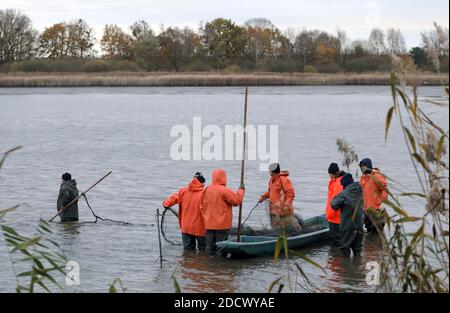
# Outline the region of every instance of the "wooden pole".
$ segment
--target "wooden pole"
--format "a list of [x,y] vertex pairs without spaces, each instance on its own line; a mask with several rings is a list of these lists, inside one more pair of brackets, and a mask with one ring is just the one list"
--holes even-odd
[[[246,87],[245,90],[244,114],[243,129],[243,147],[241,165],[241,177],[240,184],[243,185],[244,183],[245,161],[246,153],[246,148],[247,132],[246,128],[247,124],[247,114],[248,92],[248,87]],[[237,238],[237,242],[240,242],[241,231],[242,211],[242,201],[239,207],[238,223]]]
[[162,249],[161,238],[160,222],[159,215],[160,217],[159,209],[157,209],[157,227],[158,233],[159,247],[159,251],[160,257],[159,255],[160,262],[160,266],[162,269],[163,263]]
[[83,192],[81,193],[74,199],[68,204],[60,210],[59,210],[57,214],[50,219],[49,222],[52,222],[59,214],[63,212],[69,207],[77,201],[85,194],[91,190],[93,188],[107,177],[113,172],[111,171],[110,171],[95,183]]

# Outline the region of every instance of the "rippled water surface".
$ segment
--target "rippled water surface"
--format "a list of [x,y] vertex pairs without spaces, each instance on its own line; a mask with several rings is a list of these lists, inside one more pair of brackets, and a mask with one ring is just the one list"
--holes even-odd
[[[71,171],[81,191],[111,169],[113,174],[88,194],[92,206],[99,216],[131,222],[138,225],[118,225],[106,222],[69,225],[53,224],[57,239],[67,257],[81,264],[81,286],[65,287],[65,291],[105,292],[114,278],[120,277],[129,291],[147,292],[174,291],[172,276],[174,272],[183,291],[198,292],[265,292],[274,279],[287,274],[286,263],[273,261],[271,256],[248,259],[228,259],[183,252],[180,247],[163,244],[164,267],[160,269],[155,213],[162,200],[187,182],[194,172],[201,171],[209,177],[214,168],[222,167],[228,171],[228,185],[236,189],[239,183],[240,161],[172,161],[169,148],[175,139],[169,136],[173,125],[184,124],[192,129],[193,117],[202,117],[202,125],[215,124],[224,129],[225,124],[242,123],[243,88],[74,88],[42,89],[0,89],[0,152],[22,144],[22,149],[9,158],[0,173],[0,208],[24,203],[19,209],[7,216],[6,221],[16,227],[19,232],[32,236],[40,217],[49,218],[54,214],[61,173]],[[337,137],[346,138],[361,157],[371,157],[387,176],[394,177],[406,190],[417,190],[417,184],[398,125],[394,122],[388,141],[384,142],[384,125],[386,113],[392,101],[389,87],[324,87],[272,87],[250,88],[249,105],[249,123],[257,125],[279,125],[279,158],[283,168],[289,169],[297,194],[295,206],[304,218],[324,213],[328,180],[327,169],[330,162],[341,162],[335,143]],[[380,258],[379,246],[375,238],[366,237],[363,256],[360,260],[343,260],[335,248],[325,243],[299,250],[321,265],[326,273],[294,257],[290,265],[297,261],[319,289],[326,292],[373,291],[365,282],[366,263]],[[267,173],[259,171],[259,161],[248,161],[246,169],[246,197],[244,201],[244,217],[267,187]],[[0,292],[14,292],[15,279],[3,239],[0,239]],[[267,222],[267,212],[259,207],[247,223],[256,227]],[[298,292],[306,291],[304,282],[292,266],[290,273],[293,289]],[[448,129],[448,111],[428,107],[434,118]],[[81,221],[94,220],[85,203],[79,202]],[[421,96],[441,96],[441,88],[421,88]],[[415,212],[422,208],[411,202],[411,210]]]

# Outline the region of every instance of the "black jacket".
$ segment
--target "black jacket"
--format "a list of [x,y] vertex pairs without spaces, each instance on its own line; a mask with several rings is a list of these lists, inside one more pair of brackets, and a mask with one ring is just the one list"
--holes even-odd
[[356,182],[349,185],[331,201],[331,207],[335,210],[340,210],[340,231],[351,231],[356,230],[363,231],[363,195],[360,183]]
[[[74,199],[79,196],[79,192],[76,185],[76,180],[70,180],[64,181],[61,185],[58,197],[57,204],[57,210],[59,211],[67,205]],[[66,209],[60,215],[62,221],[67,220],[78,220],[78,206],[76,202]]]

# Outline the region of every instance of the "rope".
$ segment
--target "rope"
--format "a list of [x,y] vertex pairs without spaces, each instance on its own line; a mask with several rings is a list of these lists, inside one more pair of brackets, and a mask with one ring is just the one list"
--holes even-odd
[[181,245],[176,243],[175,243],[167,238],[166,233],[166,227],[164,227],[165,221],[166,212],[168,211],[172,212],[178,219],[178,215],[176,211],[175,211],[171,208],[165,208],[162,214],[161,215],[161,221],[160,223],[161,227],[161,232],[165,241],[171,244],[172,245]]
[[259,206],[261,202],[257,201],[259,202],[253,207],[244,221],[241,225],[242,228],[246,222],[254,210],[255,209]]
[[85,200],[86,203],[92,214],[95,218],[95,221],[91,222],[84,222],[87,223],[97,223],[98,220],[111,222],[123,225],[145,226],[154,226],[154,224],[135,224],[124,221],[114,220],[106,218],[103,218],[97,215],[92,208],[84,192],[81,194]]

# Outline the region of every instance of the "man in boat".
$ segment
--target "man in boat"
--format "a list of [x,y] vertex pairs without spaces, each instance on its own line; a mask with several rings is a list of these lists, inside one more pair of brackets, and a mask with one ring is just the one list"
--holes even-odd
[[201,208],[206,230],[206,249],[209,255],[214,255],[217,249],[216,242],[224,241],[228,239],[229,232],[232,225],[232,207],[240,205],[244,197],[245,192],[245,188],[242,184],[236,192],[226,186],[227,182],[227,173],[222,169],[213,170],[212,177],[212,183],[204,189],[201,202]]
[[384,222],[382,217],[370,210],[376,210],[381,213],[383,212],[382,204],[388,197],[387,181],[378,168],[373,168],[371,159],[366,158],[360,161],[359,165],[362,173],[360,180],[360,184],[362,188],[364,197],[364,224],[368,233],[378,233],[378,231],[382,231],[384,227]]
[[347,173],[341,178],[340,182],[344,189],[335,197],[331,201],[331,207],[335,210],[340,210],[340,237],[341,243],[340,248],[344,257],[349,257],[352,251],[355,257],[360,256],[362,248],[363,234],[363,192],[359,183],[354,181],[351,173]]
[[197,246],[199,250],[205,250],[206,245],[205,240],[205,228],[200,208],[202,192],[204,187],[205,179],[203,175],[198,171],[187,186],[182,188],[177,192],[173,194],[163,202],[163,207],[168,208],[178,204],[179,208],[178,213],[179,225],[182,235],[183,246],[185,250],[195,250]]
[[70,173],[64,173],[61,178],[61,183],[58,197],[57,202],[57,211],[59,212],[64,208],[66,209],[59,214],[62,222],[70,222],[79,220],[78,207],[78,201],[76,201],[67,208],[65,208],[68,204],[78,197],[79,193],[76,182],[72,177]]
[[295,197],[295,191],[292,183],[288,177],[289,175],[288,171],[281,171],[279,163],[274,163],[269,166],[270,179],[269,182],[268,191],[261,195],[259,202],[261,203],[267,199],[269,199],[269,211],[272,228],[277,229],[281,226],[281,220],[283,224],[287,232],[297,232],[301,230],[300,224],[294,214],[293,201]]
[[340,232],[339,228],[340,220],[340,214],[339,210],[334,210],[331,206],[331,200],[343,190],[343,188],[341,184],[341,180],[345,172],[340,170],[337,163],[331,163],[328,169],[328,173],[330,178],[328,186],[328,195],[326,207],[326,219],[329,225],[330,234],[334,244],[339,246],[340,242],[340,238],[339,236]]

